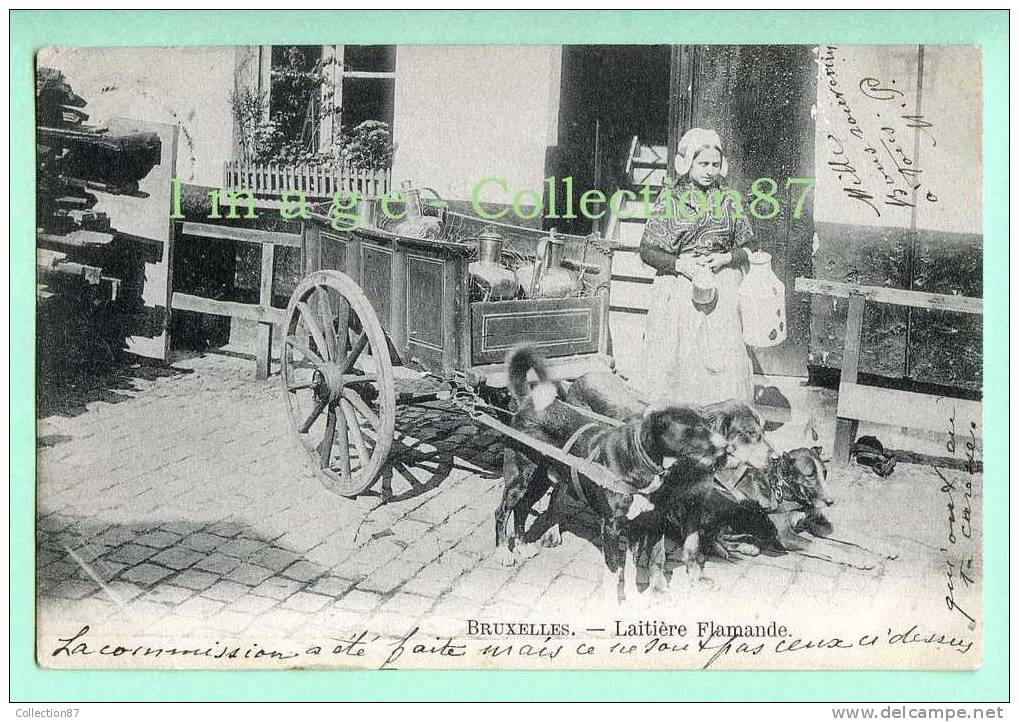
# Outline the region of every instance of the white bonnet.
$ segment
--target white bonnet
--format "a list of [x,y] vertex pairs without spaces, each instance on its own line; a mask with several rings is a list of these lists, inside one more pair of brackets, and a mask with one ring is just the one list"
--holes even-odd
[[722,159],[720,171],[720,177],[726,177],[728,169],[728,162],[723,152],[720,137],[714,130],[701,128],[692,128],[683,135],[677,147],[677,152],[674,162],[675,168],[679,176],[685,176],[689,171],[694,158],[699,151],[708,148],[714,148],[718,150]]

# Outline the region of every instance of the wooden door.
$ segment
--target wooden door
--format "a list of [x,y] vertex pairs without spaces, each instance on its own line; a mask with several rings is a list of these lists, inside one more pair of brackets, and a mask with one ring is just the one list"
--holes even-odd
[[810,46],[681,46],[672,53],[670,105],[670,161],[680,135],[691,127],[713,128],[719,133],[730,164],[726,184],[750,199],[752,182],[761,177],[776,180],[781,210],[777,217],[765,220],[749,217],[760,248],[772,255],[774,272],[785,284],[789,330],[786,342],[774,348],[752,350],[756,373],[805,376],[809,347],[810,301],[794,293],[794,280],[797,275],[811,275],[811,256],[813,233],[813,207],[809,196],[798,219],[792,213],[800,188],[786,189],[787,178],[813,178],[814,138],[811,108],[815,100],[816,63]]

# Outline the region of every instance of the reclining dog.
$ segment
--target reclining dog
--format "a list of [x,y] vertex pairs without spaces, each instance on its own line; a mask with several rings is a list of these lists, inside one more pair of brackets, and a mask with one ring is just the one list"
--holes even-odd
[[[541,440],[607,468],[625,484],[625,488],[609,489],[579,475],[570,480],[569,470],[527,447],[507,445],[504,458],[504,494],[496,513],[496,552],[503,564],[513,564],[521,549],[524,522],[533,506],[554,483],[556,487],[547,513],[555,526],[562,495],[571,483],[601,520],[603,552],[610,578],[618,581],[626,565],[627,552],[632,553],[640,539],[627,535],[636,498],[655,504],[665,482],[683,483],[683,476],[665,474],[667,466],[676,459],[693,468],[713,469],[725,453],[726,439],[711,430],[696,410],[680,406],[648,409],[617,426],[598,422],[557,398],[557,387],[551,383],[543,357],[531,345],[512,348],[507,356],[508,389],[518,406],[512,422],[513,427]],[[515,541],[511,549],[508,523],[512,512]],[[538,377],[538,385],[532,389],[526,377],[532,370]],[[619,548],[626,537],[627,549]]]

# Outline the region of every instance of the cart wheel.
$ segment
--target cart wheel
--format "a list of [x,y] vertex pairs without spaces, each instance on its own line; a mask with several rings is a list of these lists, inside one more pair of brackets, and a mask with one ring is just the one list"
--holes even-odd
[[393,440],[395,425],[395,397],[393,371],[385,333],[364,293],[352,279],[337,270],[320,270],[307,275],[293,293],[286,312],[281,367],[282,389],[289,421],[299,443],[326,487],[338,494],[353,497],[367,490],[379,475]]

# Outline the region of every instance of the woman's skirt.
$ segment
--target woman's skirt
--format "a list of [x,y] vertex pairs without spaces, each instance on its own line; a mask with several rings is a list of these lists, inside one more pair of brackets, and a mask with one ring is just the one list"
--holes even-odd
[[743,341],[738,292],[743,273],[737,269],[727,268],[715,273],[718,292],[716,301],[706,306],[695,304],[692,299],[693,284],[686,277],[659,275],[653,281],[651,302],[647,316],[643,340],[643,373],[639,385],[647,399],[653,403],[675,403],[699,405],[734,399],[751,403],[753,392],[753,370],[751,358]]

